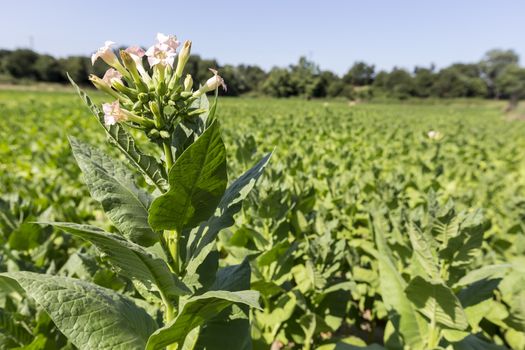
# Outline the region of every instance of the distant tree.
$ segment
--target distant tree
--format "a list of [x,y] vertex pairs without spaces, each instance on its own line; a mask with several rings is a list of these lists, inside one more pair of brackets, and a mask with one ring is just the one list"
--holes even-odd
[[480,76],[480,67],[476,64],[454,64],[439,71],[434,82],[434,92],[436,96],[448,98],[467,97],[487,97],[488,89],[485,81]]
[[244,82],[245,86],[244,90],[240,93],[245,93],[253,91],[258,91],[262,83],[266,77],[264,70],[257,66],[251,65],[246,65],[240,64],[237,68],[239,74]]
[[263,83],[262,87],[262,91],[266,94],[273,97],[289,97],[297,94],[296,87],[292,84],[291,79],[291,74],[287,69],[274,67],[270,72],[267,77]]
[[516,64],[512,64],[506,66],[504,70],[499,74],[494,83],[497,90],[501,93],[501,97],[509,99],[509,103],[507,107],[507,111],[513,110],[517,107],[519,100],[525,98],[525,68],[521,68]]
[[295,90],[297,94],[308,99],[314,97],[323,97],[323,88],[321,84],[320,73],[319,67],[312,61],[303,56],[299,58],[298,64],[290,66],[290,77]]
[[431,68],[416,67],[414,71],[414,76],[413,80],[414,86],[414,92],[415,96],[419,97],[423,97],[423,98],[431,96],[433,92],[433,88],[436,76],[435,75],[433,66],[429,67]]
[[89,84],[88,75],[93,71],[90,58],[83,56],[72,56],[58,60],[62,71],[68,73],[72,79],[81,84]]
[[374,87],[378,88],[382,90],[387,93],[387,95],[401,99],[404,99],[414,95],[414,82],[412,77],[409,72],[403,69],[395,67],[390,73],[386,72],[382,72],[378,73],[374,82]]
[[486,80],[489,90],[490,97],[499,98],[501,93],[498,89],[495,83],[499,76],[500,76],[507,66],[512,65],[517,65],[520,57],[512,50],[506,50],[494,49],[487,52],[480,63],[481,69],[483,74],[483,78]]
[[40,55],[34,64],[34,69],[38,80],[42,81],[51,82],[65,82],[65,77],[58,61],[53,57],[49,55]]
[[340,95],[343,90],[345,85],[342,81],[337,75],[330,71],[322,71],[319,76],[321,85],[323,90],[321,94],[324,97],[336,97]]
[[39,56],[36,52],[26,49],[18,49],[11,52],[4,57],[3,64],[5,71],[15,78],[22,78],[37,79],[35,70],[34,65],[37,60]]
[[5,64],[4,62],[6,57],[10,55],[12,51],[8,50],[0,49],[0,74],[4,74],[8,73],[5,68]]
[[375,66],[373,65],[369,65],[364,62],[360,61],[361,62],[355,62],[348,72],[343,76],[343,81],[347,84],[354,86],[363,86],[372,84],[374,80]]

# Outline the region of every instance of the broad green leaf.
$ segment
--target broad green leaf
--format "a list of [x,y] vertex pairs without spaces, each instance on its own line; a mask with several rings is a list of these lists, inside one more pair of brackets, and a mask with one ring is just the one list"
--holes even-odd
[[201,327],[197,327],[190,331],[189,333],[186,337],[181,347],[181,350],[193,350],[197,348],[197,343],[199,339],[200,331]]
[[240,291],[236,292],[218,291],[211,291],[200,295],[187,299],[182,306],[180,311],[176,318],[164,327],[159,329],[152,334],[147,343],[146,350],[157,350],[171,344],[182,344],[187,336],[195,327],[199,327],[229,306],[233,304],[244,304],[254,308],[259,308],[258,299],[260,293],[253,291]]
[[488,299],[492,299],[495,290],[498,286],[502,278],[495,278],[493,279],[485,279],[479,280],[465,287],[461,288],[457,295],[461,303],[464,308],[468,307],[473,306],[484,301]]
[[273,304],[273,310],[266,309],[262,311],[255,311],[257,321],[261,323],[265,327],[277,329],[281,323],[285,322],[291,318],[298,305],[297,295],[292,291],[281,294]]
[[92,350],[98,350],[102,349],[115,350],[144,349],[148,338],[157,328],[155,321],[142,309],[123,296],[115,292],[84,281],[63,277],[40,274],[29,272],[0,273],[2,277],[16,280],[29,296],[33,298],[45,309],[61,332],[76,346],[81,349]]
[[142,174],[163,193],[167,189],[166,172],[162,165],[153,157],[145,154],[138,149],[132,136],[119,123],[109,126],[104,123],[104,114],[78,86],[68,75],[70,81],[77,91],[79,95],[86,105],[97,119],[101,125],[106,131],[110,139],[117,147]]
[[159,290],[167,296],[172,297],[189,293],[189,289],[172,273],[165,261],[154,255],[148,252],[142,247],[134,243],[127,241],[121,237],[104,231],[94,226],[55,222],[50,224],[69,233],[87,240],[96,246],[109,260],[114,265],[119,269],[122,274],[133,280],[138,280],[149,290]]
[[442,327],[457,330],[465,330],[468,326],[467,318],[459,300],[449,288],[441,282],[428,281],[418,275],[410,281],[406,289],[406,294],[412,303],[416,306],[418,311],[430,320],[433,320]]
[[469,335],[463,339],[463,340],[452,345],[453,350],[507,350],[507,348],[503,346],[498,345],[489,343],[482,339],[481,339],[475,335]]
[[133,174],[128,167],[119,160],[111,158],[99,150],[70,136],[70,142],[73,153],[83,173],[87,185],[93,198],[101,203],[104,210],[113,223],[122,234],[130,240],[143,246],[149,246],[158,241],[158,236],[151,228],[148,223],[148,209],[152,200],[151,195],[136,185]]
[[494,279],[501,278],[507,273],[508,269],[512,268],[512,264],[500,264],[496,265],[487,265],[475,270],[470,271],[457,282],[453,287],[464,287],[484,279]]
[[432,241],[433,238],[425,232],[421,231],[413,224],[408,227],[408,232],[410,240],[413,250],[413,254],[421,265],[426,273],[433,279],[439,279],[439,272],[438,268],[437,257],[433,254]]
[[386,308],[389,313],[389,317],[395,329],[402,338],[404,343],[414,349],[419,349],[423,347],[426,333],[426,328],[417,312],[408,299],[405,293],[406,283],[393,263],[393,259],[391,251],[387,244],[384,234],[386,230],[386,224],[382,214],[378,213],[372,216],[372,220],[376,244],[378,250],[379,276],[381,296]]
[[209,219],[191,232],[188,242],[187,257],[188,271],[193,272],[213,249],[215,240],[220,230],[224,229],[233,225],[234,221],[233,216],[242,208],[242,202],[254,187],[256,182],[261,175],[271,156],[270,152],[254,166],[233,182],[228,188],[222,197],[215,212],[214,216]]
[[[246,305],[232,305],[223,310],[222,312],[208,321],[203,325],[198,344],[198,349],[217,350],[227,349],[230,350],[248,350],[252,348],[249,317],[249,307]],[[210,289],[213,290],[238,291],[250,289],[250,279],[251,273],[249,261],[245,259],[242,264],[230,266],[220,269],[217,274],[216,280]]]
[[186,228],[192,228],[212,215],[226,188],[227,182],[226,156],[225,147],[221,137],[219,124],[216,120],[191,146],[187,148],[175,162],[169,173],[169,191],[156,198],[152,203],[149,214],[149,223],[156,230],[175,230],[179,232]]
[[483,235],[482,218],[481,213],[478,211],[469,215],[461,224],[459,232],[456,236],[452,237],[447,241],[447,246],[439,252],[440,258],[450,261],[451,266],[461,266],[470,263],[479,251],[483,240]]

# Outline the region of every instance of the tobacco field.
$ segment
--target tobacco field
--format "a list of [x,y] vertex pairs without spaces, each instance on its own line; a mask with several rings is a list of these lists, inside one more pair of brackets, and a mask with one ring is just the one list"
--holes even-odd
[[[414,349],[449,349],[460,350],[525,349],[525,122],[503,118],[499,102],[468,100],[409,102],[378,102],[350,105],[346,102],[236,98],[220,98],[216,112],[227,153],[227,171],[230,183],[272,151],[271,159],[236,215],[234,225],[219,230],[216,247],[220,270],[249,285],[232,291],[248,289],[260,293],[255,301],[237,303],[230,295],[230,304],[203,314],[189,313],[177,349]],[[39,223],[68,222],[95,226],[116,234],[117,227],[105,217],[103,207],[90,193],[72,152],[67,136],[86,142],[125,162],[125,158],[111,147],[97,122],[75,92],[0,91],[0,272],[12,276],[27,271],[82,280],[119,293],[148,317],[151,330],[141,329],[147,337],[162,325],[159,296],[149,290],[140,290],[122,266],[115,268],[110,251],[84,240],[79,228]],[[44,281],[14,279],[0,277],[0,349],[75,349],[79,339],[64,335],[53,321],[42,295],[26,294],[24,283],[44,286]],[[235,332],[211,324],[203,319],[227,311]],[[89,341],[100,343],[108,333],[92,331]],[[200,290],[185,280],[196,306]],[[162,340],[148,348],[160,349],[170,343]],[[97,103],[102,101],[102,94],[89,92]]]

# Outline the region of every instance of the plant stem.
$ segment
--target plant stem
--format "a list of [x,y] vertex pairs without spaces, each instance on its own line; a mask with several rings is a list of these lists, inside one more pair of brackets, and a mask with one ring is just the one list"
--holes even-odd
[[176,231],[172,230],[164,230],[164,238],[167,243],[168,254],[172,259],[172,268],[174,273],[178,275],[180,273],[179,254],[179,242],[178,236]]
[[436,324],[435,317],[432,317],[430,326],[428,332],[428,344],[427,344],[429,349],[434,349],[438,346],[439,340],[439,331],[436,326]]

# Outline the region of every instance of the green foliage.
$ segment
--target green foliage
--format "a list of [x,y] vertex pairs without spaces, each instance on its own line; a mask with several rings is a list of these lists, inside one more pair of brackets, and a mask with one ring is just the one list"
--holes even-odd
[[[265,349],[282,344],[293,349],[398,349],[409,343],[424,350],[429,339],[439,340],[438,346],[445,349],[522,349],[525,345],[525,295],[523,200],[523,123],[501,119],[499,102],[401,103],[349,105],[337,102],[255,99],[223,99],[219,105],[221,137],[227,150],[227,169],[231,181],[211,215],[196,226],[183,231],[186,242],[177,274],[170,270],[170,256],[162,253],[162,241],[146,248],[130,241],[110,218],[104,218],[104,205],[89,196],[85,174],[73,163],[67,133],[90,142],[88,147],[112,159],[111,167],[103,162],[105,172],[122,163],[128,169],[126,186],[136,186],[157,198],[167,191],[168,179],[153,144],[134,130],[128,132],[142,153],[156,159],[165,184],[157,186],[128,155],[104,142],[107,137],[70,92],[58,93],[1,91],[0,109],[7,127],[0,130],[0,183],[3,189],[0,204],[0,271],[27,270],[77,280],[115,292],[147,313],[160,328],[167,325],[160,289],[181,308],[184,301],[217,290],[236,292],[252,289],[261,293],[261,311],[241,302],[227,307],[185,335],[180,348]],[[32,302],[12,279],[0,278],[0,344],[8,348],[36,345],[49,349],[74,349],[39,304]],[[86,230],[67,235],[57,226],[40,226],[33,222],[80,222]],[[181,149],[186,149],[206,131],[204,123]],[[433,140],[426,135],[429,130],[438,130],[445,137]],[[276,147],[271,162],[257,159]],[[377,243],[380,230],[384,237],[383,254]],[[256,167],[234,180],[254,163]],[[238,337],[221,337],[231,331]],[[437,200],[427,198],[432,189]],[[76,227],[61,223],[66,230]],[[94,93],[95,104],[102,99]],[[154,266],[155,277],[148,266]]]
[[155,321],[141,308],[137,306],[130,300],[112,291],[81,280],[28,272],[13,272],[11,273],[3,273],[0,277],[13,279],[19,283],[21,287],[45,309],[53,319],[58,328],[78,347],[86,349],[143,349],[150,334],[158,327]]

